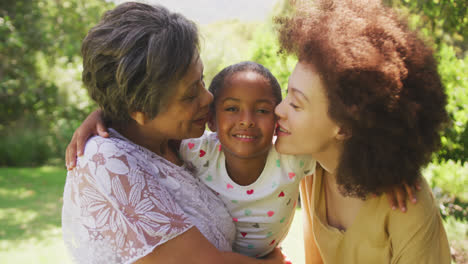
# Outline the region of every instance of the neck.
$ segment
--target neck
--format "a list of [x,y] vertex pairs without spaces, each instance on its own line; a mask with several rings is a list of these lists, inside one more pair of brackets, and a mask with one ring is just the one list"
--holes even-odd
[[226,166],[227,172],[230,178],[236,183],[244,186],[249,185],[255,182],[259,177],[263,171],[266,164],[267,159],[269,152],[266,153],[257,157],[251,158],[240,158],[230,155],[225,155],[226,159]]
[[328,148],[316,155],[316,159],[320,164],[324,170],[333,175],[335,174],[339,164],[340,158],[342,154],[343,150],[343,143],[339,142],[335,143],[337,144],[333,144],[328,147]]
[[131,120],[128,125],[124,128],[117,128],[116,130],[134,143],[143,147],[144,147],[158,155],[175,164],[180,164],[181,162],[176,153],[170,146],[168,138],[159,135],[153,131],[148,131],[142,126]]

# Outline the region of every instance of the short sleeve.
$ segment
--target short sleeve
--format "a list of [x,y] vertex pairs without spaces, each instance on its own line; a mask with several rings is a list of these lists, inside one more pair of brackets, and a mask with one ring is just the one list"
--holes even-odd
[[427,184],[424,179],[422,185],[422,190],[417,193],[418,204],[414,204],[408,203],[408,209],[405,214],[395,211],[388,224],[388,231],[391,239],[393,255],[391,263],[399,264],[408,263],[447,264],[451,263],[450,251],[447,238],[440,214]]
[[183,140],[181,143],[179,150],[182,159],[186,162],[192,163],[195,167],[199,167],[203,166],[202,162],[204,162],[211,157],[221,150],[221,145],[217,137],[217,133],[205,131],[203,135],[199,138],[195,138]]
[[151,252],[155,248],[189,229],[192,225],[180,207],[171,197],[169,192],[154,179],[157,170],[151,171],[143,170],[137,161],[139,157],[132,156],[132,153],[120,150],[110,141],[103,138],[89,141],[86,147],[84,156],[79,159],[76,168],[68,174],[65,189],[62,222],[65,243],[71,251],[73,257],[77,263],[131,263]]
[[295,171],[299,176],[299,180],[303,178],[305,176],[311,175],[315,173],[316,165],[316,160],[311,157],[312,156],[306,155],[288,155],[289,159],[289,165],[292,169],[292,171]]

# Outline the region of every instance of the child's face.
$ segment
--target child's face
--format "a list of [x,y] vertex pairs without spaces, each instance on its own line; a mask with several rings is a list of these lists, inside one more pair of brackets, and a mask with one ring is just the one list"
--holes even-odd
[[231,155],[239,158],[252,158],[267,155],[272,144],[272,140],[276,123],[276,118],[274,112],[276,101],[271,87],[266,79],[253,71],[235,73],[226,80],[225,87],[221,88],[220,93],[215,103],[215,117],[214,124],[225,155],[227,156]]

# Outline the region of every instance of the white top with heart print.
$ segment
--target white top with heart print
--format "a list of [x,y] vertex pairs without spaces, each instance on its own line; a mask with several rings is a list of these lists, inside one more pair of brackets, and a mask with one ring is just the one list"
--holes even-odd
[[255,182],[247,186],[241,186],[232,181],[227,172],[225,164],[225,157],[220,143],[216,133],[206,131],[202,137],[182,141],[180,148],[180,153],[185,162],[191,162],[195,168],[194,174],[200,178],[205,184],[219,195],[226,205],[236,225],[237,231],[233,247],[234,251],[248,256],[261,257],[272,251],[286,236],[293,218],[299,193],[299,183],[303,177],[314,173],[316,162],[309,156],[302,156],[284,155],[277,152],[274,147],[270,149],[265,167],[262,173]]

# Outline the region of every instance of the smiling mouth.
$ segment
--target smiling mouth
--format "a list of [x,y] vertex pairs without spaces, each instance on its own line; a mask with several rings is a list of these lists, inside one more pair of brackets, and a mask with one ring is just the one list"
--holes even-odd
[[258,137],[253,135],[238,134],[234,134],[233,137],[240,142],[251,142],[256,141]]
[[257,137],[253,136],[239,134],[235,134],[234,137],[238,138],[247,139],[254,139]]
[[277,132],[284,134],[290,134],[290,132],[282,127],[283,126],[278,125]]
[[197,119],[193,120],[194,123],[198,125],[205,125],[208,120],[208,116],[204,116],[204,117]]

